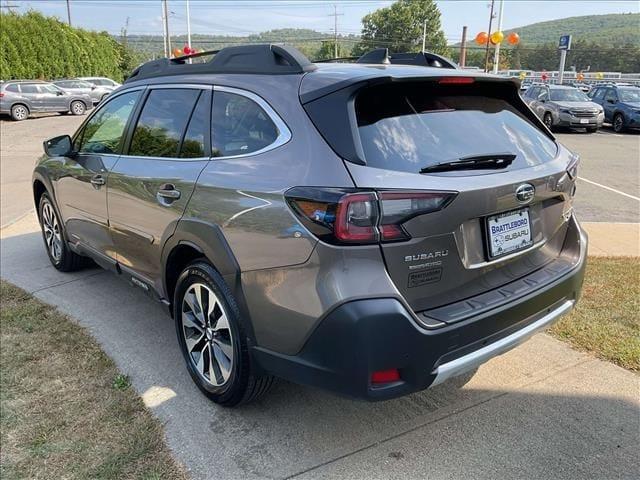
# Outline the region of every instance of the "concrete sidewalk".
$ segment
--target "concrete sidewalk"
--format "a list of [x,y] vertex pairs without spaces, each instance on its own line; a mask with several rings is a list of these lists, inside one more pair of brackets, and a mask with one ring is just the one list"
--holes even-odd
[[581,224],[585,229],[589,235],[589,256],[640,256],[640,223],[618,223],[596,222],[582,222]]
[[639,466],[640,434],[640,376],[573,350],[563,343],[543,334],[485,365],[465,387],[459,378],[427,391],[393,401],[372,404],[351,401],[313,389],[280,382],[267,398],[238,410],[221,409],[207,400],[190,381],[177,345],[173,323],[160,306],[112,274],[95,268],[71,274],[60,274],[48,263],[35,217],[28,216],[2,231],[0,276],[74,317],[81,325],[86,326],[124,373],[131,376],[134,387],[165,426],[167,443],[194,478],[238,479],[271,478],[384,478],[485,479],[507,478],[530,479],[636,479]]

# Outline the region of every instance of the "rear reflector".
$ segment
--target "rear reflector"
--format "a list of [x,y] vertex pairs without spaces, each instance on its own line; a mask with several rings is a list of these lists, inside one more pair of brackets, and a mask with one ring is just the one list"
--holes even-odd
[[389,369],[387,370],[377,371],[372,373],[371,378],[371,384],[381,384],[395,382],[400,380],[400,375],[398,369]]
[[470,84],[474,83],[475,79],[472,77],[444,77],[438,80],[439,85],[440,84]]

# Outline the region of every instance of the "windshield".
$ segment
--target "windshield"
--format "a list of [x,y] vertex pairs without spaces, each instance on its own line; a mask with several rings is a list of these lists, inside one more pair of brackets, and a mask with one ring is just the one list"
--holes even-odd
[[640,102],[640,88],[635,89],[618,89],[619,97],[622,102]]
[[443,162],[471,156],[494,154],[498,152],[517,156],[510,168],[521,168],[541,164],[554,158],[557,151],[556,144],[505,100],[481,95],[479,88],[450,87],[446,88],[426,83],[389,85],[369,88],[358,95],[355,105],[361,143],[367,165],[380,168],[417,173],[423,168]]
[[590,101],[587,95],[581,91],[576,89],[575,90],[569,89],[550,89],[550,100],[555,101],[582,102],[586,102]]

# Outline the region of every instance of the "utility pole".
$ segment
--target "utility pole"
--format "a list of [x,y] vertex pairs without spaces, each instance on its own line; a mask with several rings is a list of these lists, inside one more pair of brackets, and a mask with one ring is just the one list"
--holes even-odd
[[427,22],[426,18],[423,22],[423,26],[422,45],[422,53],[426,52],[425,51],[426,43],[426,30]]
[[70,4],[70,0],[66,0],[66,6],[67,10],[68,22],[69,27],[71,27],[71,21]]
[[491,0],[490,9],[490,17],[488,31],[488,37],[486,46],[485,59],[485,66],[484,70],[486,74],[488,71],[489,51],[491,32],[492,24],[494,13],[495,0]]
[[466,63],[466,42],[467,30],[467,26],[463,26],[462,35],[462,39],[460,47],[460,57],[459,61],[460,67],[465,67]]
[[162,16],[161,14],[162,24],[163,48],[163,52],[165,57],[169,58],[167,47],[167,41],[166,30],[164,0],[161,0],[161,6]]
[[[187,44],[190,50],[191,50],[191,34],[190,13],[190,9],[189,0],[186,0],[186,5],[187,27]],[[188,62],[190,64],[192,63],[192,59],[190,58],[189,57]]]
[[[493,73],[496,74],[498,73],[499,62],[500,48],[500,43],[497,43],[495,47],[494,60]],[[497,31],[502,31],[502,24],[504,5],[504,0],[500,0],[500,5],[498,17],[498,27]]]
[[164,24],[166,43],[166,48],[167,50],[166,55],[169,59],[172,53],[169,26],[169,18],[167,0],[163,0],[163,10]]
[[334,18],[334,58],[338,58],[338,27],[337,20],[338,16],[342,16],[345,14],[338,14],[337,11],[337,7],[334,3],[333,7],[334,9],[334,14],[330,14],[327,16],[333,16]]

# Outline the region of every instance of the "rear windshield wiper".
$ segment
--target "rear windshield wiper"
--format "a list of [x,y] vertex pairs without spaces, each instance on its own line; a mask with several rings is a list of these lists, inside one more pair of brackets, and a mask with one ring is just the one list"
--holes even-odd
[[463,157],[459,159],[451,161],[443,162],[425,167],[420,170],[420,173],[427,173],[451,171],[462,170],[487,169],[500,169],[508,167],[517,156],[509,153],[494,153],[496,154],[478,155]]

